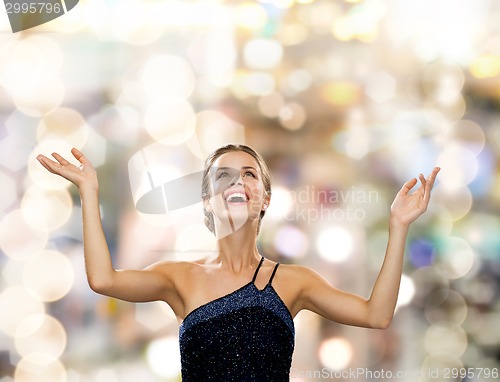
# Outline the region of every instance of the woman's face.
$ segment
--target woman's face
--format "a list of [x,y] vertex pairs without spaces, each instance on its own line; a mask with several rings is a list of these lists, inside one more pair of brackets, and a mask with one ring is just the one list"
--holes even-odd
[[234,232],[248,222],[258,223],[261,211],[266,208],[269,201],[265,196],[265,189],[263,184],[259,165],[253,156],[245,152],[239,151],[233,151],[224,154],[217,158],[210,169],[210,178],[211,196],[209,200],[205,202],[206,206],[213,214],[217,237],[221,238]]

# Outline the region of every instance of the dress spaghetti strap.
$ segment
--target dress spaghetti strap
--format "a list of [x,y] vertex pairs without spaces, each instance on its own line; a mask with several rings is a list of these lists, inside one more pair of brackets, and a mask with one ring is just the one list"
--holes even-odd
[[272,281],[275,275],[277,269],[280,264],[281,263],[276,263],[276,264],[273,271],[271,276],[268,282],[269,285],[272,285]]
[[260,268],[264,260],[264,258],[265,257],[261,256],[261,259],[257,268],[254,274],[252,281],[252,283],[255,283],[256,278]]

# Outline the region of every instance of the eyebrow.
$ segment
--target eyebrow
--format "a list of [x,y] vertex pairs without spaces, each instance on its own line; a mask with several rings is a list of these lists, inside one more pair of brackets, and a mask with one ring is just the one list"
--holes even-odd
[[[216,171],[223,170],[233,169],[236,170],[236,168],[232,167],[218,167],[217,166]],[[257,171],[257,169],[251,166],[242,166],[241,169],[254,169],[252,170]]]

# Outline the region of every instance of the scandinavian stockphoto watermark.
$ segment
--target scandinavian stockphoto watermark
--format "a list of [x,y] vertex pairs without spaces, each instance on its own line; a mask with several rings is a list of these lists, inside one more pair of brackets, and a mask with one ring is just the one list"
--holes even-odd
[[366,219],[366,206],[370,204],[379,204],[379,192],[375,190],[369,190],[352,186],[350,188],[341,190],[333,189],[319,189],[314,186],[308,185],[300,189],[289,192],[291,207],[285,217],[286,220],[291,221],[303,222],[309,224],[319,221],[355,221],[359,222]]
[[14,33],[22,31],[44,24],[61,16],[68,12],[78,4],[79,0],[4,0],[5,9],[8,16],[12,31]]
[[297,379],[306,380],[322,380],[326,379],[339,380],[362,381],[369,382],[374,381],[392,381],[425,380],[430,381],[434,380],[438,381],[465,380],[473,380],[490,381],[498,380],[499,372],[499,368],[487,368],[473,367],[469,368],[449,367],[435,367],[410,370],[397,370],[360,368],[362,367],[337,370],[330,369],[325,367],[321,369],[311,370],[302,370],[292,367],[290,373],[290,381]]

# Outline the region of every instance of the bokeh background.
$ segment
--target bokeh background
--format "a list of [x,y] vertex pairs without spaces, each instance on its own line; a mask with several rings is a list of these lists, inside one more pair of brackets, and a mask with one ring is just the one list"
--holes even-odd
[[293,381],[361,381],[384,380],[415,381],[497,381],[500,364],[500,218],[499,170],[500,144],[500,3],[492,0],[266,0],[258,1],[82,0],[71,12],[47,24],[12,35],[6,13],[0,15],[0,382],[78,382],[179,381],[178,322],[168,307],[161,303],[131,304],[99,296],[89,289],[85,276],[81,235],[81,211],[76,188],[46,172],[35,159],[36,154],[57,151],[69,158],[71,146],[82,149],[98,169],[103,223],[116,268],[141,268],[156,261],[201,258],[214,248],[213,237],[203,225],[201,202],[175,211],[160,201],[167,214],[138,213],[134,203],[152,188],[201,170],[205,155],[220,144],[239,142],[249,144],[264,156],[273,173],[273,197],[259,237],[260,251],[271,260],[312,266],[338,287],[368,297],[384,256],[390,203],[403,183],[422,172],[428,174],[435,164],[442,167],[428,211],[410,229],[397,313],[390,328],[383,331],[342,326],[305,311],[296,316],[296,346],[291,377]]

